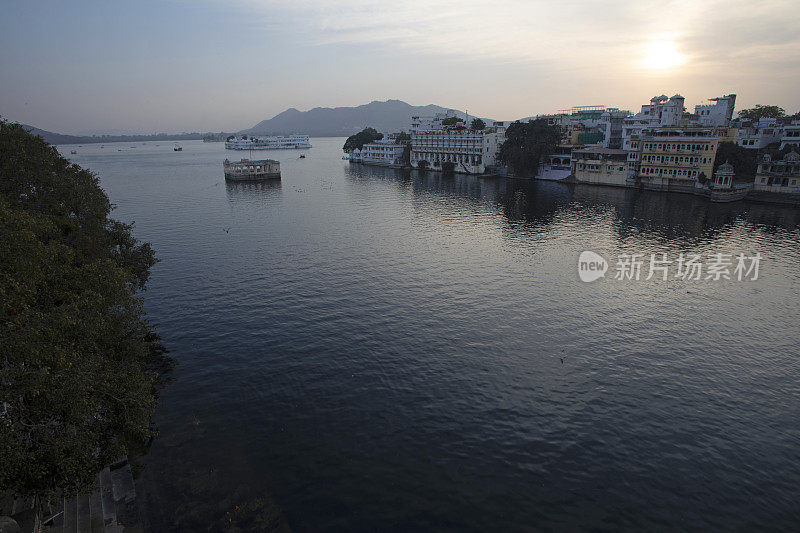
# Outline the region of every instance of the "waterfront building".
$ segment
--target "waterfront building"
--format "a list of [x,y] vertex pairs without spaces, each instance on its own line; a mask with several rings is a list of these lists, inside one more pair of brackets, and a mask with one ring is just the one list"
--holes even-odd
[[773,143],[779,143],[784,133],[784,126],[776,118],[762,118],[757,121],[741,121],[739,126],[736,143],[740,146],[750,149],[762,149]]
[[[384,135],[384,138],[364,145],[358,154],[358,161],[366,164],[384,166],[399,166],[403,164],[402,157],[405,145],[396,141],[388,135]],[[353,153],[349,156],[353,161]]]
[[311,148],[308,135],[270,136],[250,136],[244,135],[240,137],[230,137],[225,143],[225,148],[232,150],[259,150],[282,149],[302,149]]
[[413,168],[423,167],[438,170],[442,169],[444,163],[452,163],[454,172],[481,174],[489,167],[495,165],[498,151],[505,138],[505,122],[496,122],[483,130],[472,130],[466,122],[453,124],[446,120],[456,116],[451,110],[431,117],[412,117],[410,163]]
[[678,189],[687,185],[692,185],[701,178],[711,179],[717,149],[720,143],[735,140],[736,129],[724,127],[694,127],[668,127],[652,128],[644,131],[640,141],[638,178],[645,187],[667,190]]
[[759,164],[756,176],[754,182],[754,190],[766,192],[800,194],[800,154],[794,150],[784,156],[782,160],[774,160],[766,153]]
[[792,123],[785,126],[782,133],[781,140],[780,149],[783,149],[788,146],[800,150],[800,121],[794,120]]
[[572,173],[578,182],[596,184],[622,186],[626,186],[628,182],[629,171],[628,150],[597,147],[590,148],[577,148],[572,151]]
[[641,152],[641,141],[644,131],[654,127],[662,127],[679,126],[683,117],[685,100],[683,96],[677,94],[671,97],[664,95],[652,97],[650,103],[641,106],[641,110],[634,115],[622,118],[621,148],[628,151],[628,164],[629,178],[633,180],[638,176]]
[[730,189],[733,187],[734,167],[727,161],[719,166],[717,170],[714,174],[714,178],[712,183],[714,189]]
[[736,98],[736,94],[730,94],[725,96],[708,99],[714,102],[714,104],[695,105],[695,110],[694,117],[691,117],[691,121],[702,126],[729,126],[733,116]]

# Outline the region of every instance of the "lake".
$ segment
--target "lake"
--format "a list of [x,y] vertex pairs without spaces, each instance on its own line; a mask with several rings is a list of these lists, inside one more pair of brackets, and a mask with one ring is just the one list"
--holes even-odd
[[[225,184],[221,161],[249,155],[225,150],[221,143],[184,142],[180,153],[168,141],[59,147],[73,161],[98,173],[121,221],[135,221],[136,237],[151,242],[159,258],[144,298],[148,315],[176,362],[172,383],[162,392],[155,418],[159,433],[143,462],[139,491],[151,530],[213,530],[241,508],[255,515],[275,502],[294,531],[522,531],[544,529],[799,529],[800,516],[800,209],[754,203],[712,204],[693,196],[580,185],[420,173],[351,164],[341,159],[344,139],[316,138],[310,151],[262,151],[252,156],[281,160],[282,181]],[[661,257],[719,254],[762,255],[757,279],[736,280],[734,257],[730,279],[646,278],[651,254]],[[605,277],[588,284],[579,279],[578,256],[589,249],[610,263]],[[617,259],[628,254],[644,256],[641,279],[614,279]]]

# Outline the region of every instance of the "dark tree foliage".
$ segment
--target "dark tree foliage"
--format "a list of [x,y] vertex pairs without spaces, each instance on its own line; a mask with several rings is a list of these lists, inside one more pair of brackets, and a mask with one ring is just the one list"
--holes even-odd
[[407,142],[404,146],[403,151],[401,156],[401,160],[402,164],[406,166],[410,166],[411,144]]
[[746,120],[758,121],[761,118],[771,117],[769,118],[779,118],[785,116],[785,110],[777,105],[767,105],[757,104],[754,108],[744,109],[739,112],[739,117]]
[[450,117],[443,119],[442,122],[441,122],[443,126],[454,126],[459,124],[463,124],[465,120],[458,117]]
[[429,163],[428,161],[423,159],[423,160],[418,161],[418,168],[421,170],[425,170],[429,167]]
[[501,146],[498,159],[509,166],[519,176],[530,176],[536,174],[541,160],[555,151],[561,139],[561,132],[558,126],[549,125],[545,119],[530,120],[526,123],[520,122],[513,122],[506,131],[506,140]]
[[343,150],[348,153],[356,149],[362,149],[365,144],[379,140],[383,138],[383,135],[373,128],[369,127],[360,132],[349,137],[347,139],[343,146]]
[[454,172],[455,164],[452,162],[448,161],[444,161],[441,165],[441,169],[444,174],[453,174]]
[[21,495],[47,497],[59,489],[68,494],[90,488],[99,470],[153,434],[149,420],[155,404],[156,366],[160,353],[156,335],[148,327],[137,291],[143,289],[156,259],[150,246],[136,241],[129,226],[108,217],[112,207],[96,176],[60,156],[54,147],[24,131],[20,125],[0,121],[0,385],[0,490],[11,490]]
[[721,142],[718,147],[714,163],[713,172],[715,173],[720,165],[729,162],[734,168],[734,178],[739,181],[752,181],[757,171],[757,150],[744,148],[733,142]]
[[485,122],[479,118],[476,118],[472,120],[471,125],[471,129],[478,131],[484,130],[486,126]]

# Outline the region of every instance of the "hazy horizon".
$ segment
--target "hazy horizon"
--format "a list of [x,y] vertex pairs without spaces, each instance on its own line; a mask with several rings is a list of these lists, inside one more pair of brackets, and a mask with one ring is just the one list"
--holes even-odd
[[131,5],[85,2],[13,2],[4,7],[0,36],[3,89],[0,95],[0,116],[65,134],[233,131],[248,128],[291,107],[304,111],[317,107],[358,106],[375,100],[398,99],[413,105],[433,104],[465,110],[475,115],[507,120],[555,111],[577,105],[605,105],[636,111],[654,95],[682,93],[689,110],[710,98],[736,92],[738,110],[758,104],[777,104],[791,114],[800,110],[800,34],[796,30],[800,17],[793,1],[769,1],[756,4],[740,1],[588,2],[526,2],[521,0],[493,3],[471,0],[412,0],[386,8],[376,0],[280,2],[276,0],[197,1],[175,0],[159,3],[148,0]]

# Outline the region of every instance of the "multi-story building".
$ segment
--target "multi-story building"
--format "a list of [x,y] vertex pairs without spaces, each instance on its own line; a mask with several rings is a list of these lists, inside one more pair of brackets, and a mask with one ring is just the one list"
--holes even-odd
[[629,173],[628,151],[620,149],[596,148],[577,148],[572,151],[572,173],[577,181],[585,183],[622,186],[627,186]]
[[725,96],[708,99],[716,103],[712,104],[695,105],[695,117],[692,117],[692,121],[703,126],[729,126],[733,116],[736,98],[736,94],[730,94]]
[[780,142],[784,131],[784,126],[776,118],[762,118],[757,121],[741,121],[738,128],[737,141],[737,145],[750,149],[761,149],[771,144]]
[[370,143],[365,144],[357,155],[358,161],[365,164],[388,166],[402,165],[402,157],[405,145],[397,142],[388,135],[385,135],[384,138]]
[[598,123],[597,127],[603,134],[603,140],[600,142],[602,147],[607,148],[618,149],[622,147],[623,141],[623,126],[624,120],[632,115],[631,111],[626,111],[615,108],[607,108],[602,114]]
[[650,104],[641,106],[641,111],[631,118],[648,121],[651,125],[668,126],[679,126],[683,117],[685,100],[683,96],[677,94],[669,98],[665,95],[658,96],[651,99]]
[[480,130],[473,130],[465,123],[453,123],[447,120],[456,117],[451,111],[431,117],[412,117],[410,162],[412,167],[417,168],[421,167],[437,170],[443,169],[444,163],[452,163],[452,167],[455,172],[474,174],[484,173],[487,167],[495,164],[498,151],[505,137],[505,124],[501,122],[494,122],[491,127]]
[[634,115],[623,118],[622,122],[621,143],[621,148],[628,151],[628,163],[629,177],[634,180],[638,175],[641,144],[641,139],[645,130],[655,127],[679,126],[683,117],[685,100],[683,96],[677,94],[671,97],[664,95],[652,97],[649,104],[641,105],[641,110]]
[[735,142],[736,129],[724,127],[698,127],[664,127],[645,130],[640,141],[638,178],[642,184],[650,188],[667,189],[677,189],[686,185],[692,185],[700,178],[711,179],[717,148],[722,141]]
[[781,139],[780,149],[783,149],[788,146],[800,149],[800,121],[796,120],[784,127]]
[[754,182],[754,190],[770,192],[800,194],[800,155],[793,150],[784,156],[782,160],[773,160],[770,156],[765,154],[759,164],[756,176]]

